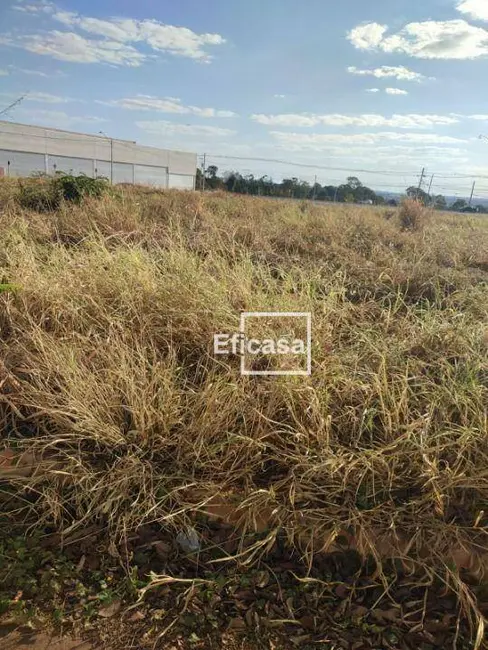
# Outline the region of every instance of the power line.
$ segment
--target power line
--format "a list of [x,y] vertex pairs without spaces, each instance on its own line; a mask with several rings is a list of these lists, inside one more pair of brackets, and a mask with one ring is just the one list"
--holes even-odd
[[23,95],[18,98],[8,106],[4,109],[0,111],[0,116],[7,114],[10,110],[18,105],[24,100],[25,96],[26,95]]
[[[219,154],[206,154],[207,159],[212,158],[226,160],[249,161],[281,164],[314,170],[323,170],[329,172],[345,172],[349,175],[366,173],[398,178],[397,185],[388,185],[374,182],[374,187],[380,190],[390,190],[396,193],[401,193],[400,186],[417,186],[420,179],[421,187],[426,173],[426,168],[421,174],[416,170],[405,171],[358,169],[301,163],[280,159],[240,156],[235,156]],[[445,185],[436,185],[436,191],[443,190],[455,196],[459,193],[469,198],[473,179],[488,179],[488,175],[478,174],[443,174],[430,172],[432,182],[433,177],[446,180],[469,181],[469,186],[463,187],[449,187]],[[485,198],[479,191],[488,189],[477,185],[477,190],[474,196],[480,199]],[[344,181],[331,178],[327,178],[326,184],[340,184]]]
[[488,175],[484,175],[476,173],[468,174],[455,174],[449,175],[437,174],[436,172],[435,176],[439,178],[448,179],[466,179],[471,180],[474,178],[481,178],[488,179]]
[[418,170],[400,171],[373,170],[363,169],[356,169],[336,167],[332,167],[315,164],[301,163],[279,159],[273,159],[253,157],[223,155],[215,154],[208,154],[208,157],[212,158],[234,160],[242,160],[258,162],[263,162],[281,164],[312,169],[321,169],[327,171],[340,171],[348,173],[365,173],[387,175],[413,175],[418,176]]
[[[400,170],[396,171],[388,170],[355,169],[338,167],[332,167],[315,164],[305,163],[301,163],[279,159],[252,157],[223,155],[217,154],[206,154],[210,158],[263,162],[282,164],[286,165],[314,169],[321,169],[327,171],[339,171],[349,173],[365,173],[394,176],[414,176],[419,179],[419,174],[418,170],[408,170],[410,171]],[[479,178],[488,179],[488,175],[479,174],[475,173],[471,174],[442,174],[434,172],[436,178],[451,179],[470,179]]]

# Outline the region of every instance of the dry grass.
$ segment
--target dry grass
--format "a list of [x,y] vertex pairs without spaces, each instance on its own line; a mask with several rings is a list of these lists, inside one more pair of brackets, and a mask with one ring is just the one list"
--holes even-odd
[[425,228],[428,218],[432,216],[432,210],[428,211],[421,202],[415,199],[405,199],[401,204],[399,212],[399,221],[402,229],[409,231],[421,231]]
[[[144,522],[176,529],[192,520],[195,512],[211,512],[233,521],[243,533],[240,561],[254,561],[281,534],[307,558],[334,547],[338,536],[346,534],[352,546],[382,562],[387,557],[400,557],[405,566],[426,567],[444,578],[482,622],[477,605],[461,574],[467,569],[486,578],[488,478],[487,400],[488,220],[438,214],[417,232],[417,213],[408,207],[410,227],[405,230],[406,205],[397,219],[386,219],[381,209],[276,202],[218,194],[124,191],[120,196],[65,207],[48,216],[22,211],[13,199],[14,183],[0,183],[0,282],[14,283],[19,289],[0,293],[0,414],[5,445],[24,452],[24,472],[8,477],[19,502],[16,517],[35,513],[36,526],[51,525],[64,532],[96,522],[104,525],[115,545]],[[313,375],[309,378],[240,377],[238,359],[214,359],[213,334],[238,329],[240,311],[264,310],[313,312]],[[256,544],[246,546],[245,534],[264,530]],[[25,463],[39,467],[26,478]]]

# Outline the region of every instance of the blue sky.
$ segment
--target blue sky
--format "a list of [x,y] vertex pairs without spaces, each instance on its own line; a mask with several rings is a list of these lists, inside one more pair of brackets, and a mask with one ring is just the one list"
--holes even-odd
[[[22,94],[24,101],[7,113],[7,119],[131,139],[145,144],[207,153],[207,160],[222,168],[275,176],[295,175],[310,181],[316,173],[321,183],[342,181],[348,171],[369,170],[357,175],[372,186],[395,189],[413,183],[422,166],[435,175],[438,192],[463,194],[477,176],[480,196],[488,196],[488,142],[477,137],[488,130],[488,0],[374,0],[301,0],[198,1],[194,0],[55,0],[3,0],[0,9],[0,110]],[[285,160],[311,167],[245,160],[224,159],[217,155]]]

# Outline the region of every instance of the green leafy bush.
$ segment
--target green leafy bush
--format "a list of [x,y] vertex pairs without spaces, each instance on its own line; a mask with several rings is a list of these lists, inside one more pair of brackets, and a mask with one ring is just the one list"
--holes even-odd
[[19,193],[17,199],[22,208],[33,210],[41,213],[54,211],[59,207],[62,197],[52,179],[38,178],[31,178],[29,179],[20,181],[19,188]]
[[40,212],[50,212],[58,209],[62,201],[80,203],[85,196],[101,197],[107,190],[109,186],[108,180],[104,178],[91,178],[83,174],[76,176],[69,174],[60,173],[53,177],[35,177],[21,181],[18,200],[22,207]]
[[61,196],[66,201],[80,203],[85,196],[101,197],[106,191],[109,185],[107,179],[101,177],[97,178],[92,178],[83,174],[76,176],[68,174],[61,174],[56,176],[53,182]]

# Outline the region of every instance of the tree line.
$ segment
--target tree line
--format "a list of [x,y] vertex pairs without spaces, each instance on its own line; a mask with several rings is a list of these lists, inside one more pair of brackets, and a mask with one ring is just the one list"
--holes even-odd
[[417,187],[412,186],[407,189],[406,193],[409,198],[415,198],[425,205],[433,207],[440,210],[449,210],[457,212],[484,213],[488,213],[488,207],[481,205],[472,206],[469,202],[464,199],[460,198],[449,204],[443,195],[430,195],[422,189]]
[[205,171],[205,182],[203,182],[203,175],[201,170],[197,170],[196,188],[200,189],[221,190],[237,193],[271,197],[305,199],[351,203],[358,202],[369,202],[373,204],[386,204],[385,199],[366,186],[355,176],[348,177],[346,183],[337,186],[331,185],[322,185],[318,183],[311,184],[296,177],[285,178],[280,182],[276,182],[266,175],[257,178],[253,174],[243,175],[236,171],[228,172],[220,177],[218,173],[218,167],[211,165]]
[[[336,185],[322,185],[318,182],[311,184],[296,177],[285,178],[280,182],[275,182],[267,175],[257,177],[252,174],[244,175],[237,171],[230,171],[220,176],[218,167],[210,164],[205,171],[205,176],[201,170],[197,168],[196,189],[221,190],[241,194],[269,197],[301,199],[345,203],[363,203],[373,205],[398,205],[398,199],[392,198],[388,199],[366,186],[356,176],[349,176],[344,184]],[[441,210],[487,212],[488,209],[482,206],[471,208],[464,199],[458,199],[450,206],[443,195],[431,196],[422,189],[413,186],[406,189],[406,196],[417,199],[425,205],[434,207]]]

